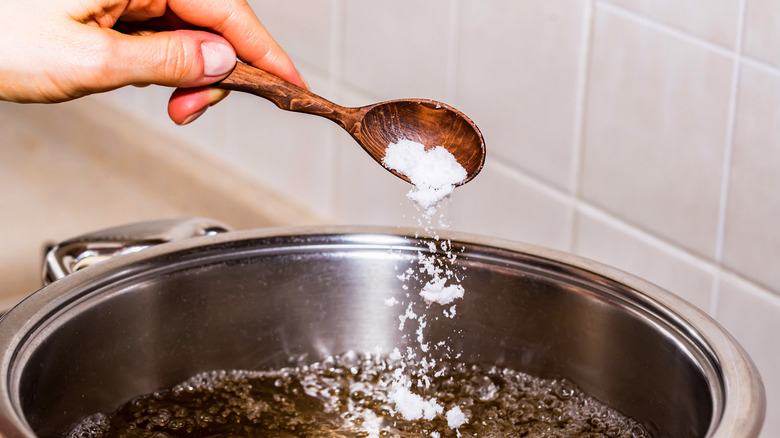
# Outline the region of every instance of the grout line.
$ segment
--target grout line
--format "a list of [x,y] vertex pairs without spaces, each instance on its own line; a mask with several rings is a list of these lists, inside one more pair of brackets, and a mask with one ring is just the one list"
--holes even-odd
[[762,286],[752,282],[749,280],[732,271],[725,270],[721,273],[724,279],[736,284],[736,286],[756,295],[764,295],[762,298],[769,300],[770,302],[777,303],[780,307],[780,295]]
[[595,9],[593,0],[587,0],[585,5],[577,77],[577,89],[575,99],[576,104],[574,122],[571,169],[572,201],[573,212],[571,220],[569,236],[569,248],[571,253],[576,253],[577,248],[579,221],[579,206],[581,202],[581,188],[583,168],[583,157],[585,125],[585,116],[587,100],[587,84],[590,65]]
[[777,68],[763,61],[752,58],[742,54],[740,59],[743,64],[748,65],[765,73],[771,74],[775,76],[780,77],[780,69]]
[[[705,257],[695,253],[677,244],[629,222],[613,213],[600,207],[580,200],[577,205],[580,212],[601,221],[608,223],[611,228],[638,240],[651,247],[657,248],[704,271],[711,273],[717,283],[719,276],[727,276],[737,278],[742,282],[756,289],[774,295],[779,295],[769,288],[745,277],[741,274],[725,267]],[[559,202],[568,203],[576,202],[572,195],[551,185],[535,176],[524,172],[512,166],[493,159],[490,165],[499,171],[539,192]]]
[[657,246],[672,248],[677,252],[686,254],[692,260],[696,259],[698,264],[716,265],[707,258],[694,253],[675,243],[655,234],[651,231],[642,228],[624,219],[604,208],[580,199],[575,199],[572,194],[551,184],[535,175],[499,160],[492,160],[490,165],[509,176],[515,180],[527,185],[538,192],[555,200],[564,203],[575,204],[578,210],[584,213],[592,213],[597,212],[599,217],[606,218],[619,225],[615,227],[634,235],[647,236],[643,240],[650,242]]
[[[633,238],[651,247],[658,248],[666,253],[713,275],[713,282],[719,284],[721,279],[725,278],[742,283],[743,287],[747,286],[780,300],[780,294],[768,287],[746,277],[742,274],[721,265],[655,235],[648,231],[644,230],[626,222],[621,218],[608,211],[594,205],[583,203],[581,207],[582,213],[586,214],[599,221],[607,223],[610,229],[616,230]],[[717,318],[714,305],[708,311],[713,318]]]
[[654,20],[632,10],[601,0],[597,0],[597,7],[625,18],[630,19],[641,24],[662,32],[670,36],[673,36],[685,41],[713,51],[723,56],[733,59],[735,58],[734,50],[722,46],[695,35],[686,32],[666,24]]
[[610,212],[599,207],[590,204],[582,203],[581,206],[582,213],[590,216],[597,220],[607,223],[611,228],[640,241],[654,248],[658,248],[671,255],[703,270],[714,274],[719,270],[719,266],[708,259],[679,246],[672,242],[667,241],[649,232],[624,221],[624,220]]
[[[677,258],[713,275],[715,283],[723,279],[740,283],[743,288],[750,288],[776,300],[780,300],[780,295],[768,287],[760,284],[746,277],[741,273],[731,270],[667,241],[661,239],[646,231],[625,222],[611,213],[589,204],[583,204],[583,213],[587,214],[600,221],[608,223],[611,229],[617,230],[650,246],[658,248]],[[713,312],[711,307],[709,315],[717,319],[717,314]]]
[[498,159],[490,160],[489,165],[506,174],[510,177],[530,187],[543,195],[548,196],[560,202],[570,204],[572,200],[571,194],[544,181],[538,177],[523,171]]
[[447,102],[454,102],[457,92],[459,54],[461,18],[461,0],[451,0],[450,4],[448,46],[448,56],[445,93]]
[[[723,249],[725,237],[725,226],[728,203],[728,192],[730,180],[730,174],[734,143],[737,105],[741,72],[741,55],[745,20],[746,0],[740,0],[738,19],[737,36],[735,46],[735,59],[733,67],[727,122],[726,142],[724,146],[722,177],[719,199],[718,218],[714,261],[717,265],[721,265],[723,257]],[[716,275],[713,287],[710,314],[716,317],[720,292],[720,275]]]

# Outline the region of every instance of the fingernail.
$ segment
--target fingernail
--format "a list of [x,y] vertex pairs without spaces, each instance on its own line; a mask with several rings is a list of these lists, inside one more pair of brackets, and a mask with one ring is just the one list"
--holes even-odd
[[216,88],[208,88],[208,95],[209,107],[214,105],[218,103],[226,97],[230,92],[227,90]]
[[204,76],[221,76],[230,72],[234,67],[236,63],[236,55],[232,48],[225,44],[214,42],[203,42],[201,45],[202,54],[204,62]]
[[194,121],[205,113],[208,108],[208,105],[195,113],[192,114],[185,119],[180,125],[181,126],[187,125],[188,124]]

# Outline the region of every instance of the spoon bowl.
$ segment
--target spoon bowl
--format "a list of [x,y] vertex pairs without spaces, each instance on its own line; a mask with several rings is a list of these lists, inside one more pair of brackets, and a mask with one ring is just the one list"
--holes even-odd
[[[332,120],[346,130],[361,147],[378,163],[383,164],[387,146],[404,139],[421,143],[428,149],[437,146],[446,148],[467,172],[467,177],[461,184],[468,182],[476,176],[483,167],[486,154],[484,140],[478,128],[465,114],[446,104],[429,99],[405,99],[388,101],[355,108],[344,107],[331,102],[318,95],[259,69],[243,63],[238,63],[230,76],[213,85],[220,88],[250,93],[270,100],[281,109],[320,116]],[[408,177],[385,167],[389,171],[409,183]]]
[[[484,141],[478,128],[469,118],[453,107],[436,101],[423,99],[404,99],[378,103],[367,107],[357,132],[349,132],[364,149],[381,164],[388,145],[404,139],[423,144],[428,148],[440,145],[450,152],[467,172],[467,177],[461,184],[467,182],[479,173],[484,163],[485,153]],[[405,176],[390,169],[393,174],[408,181]]]

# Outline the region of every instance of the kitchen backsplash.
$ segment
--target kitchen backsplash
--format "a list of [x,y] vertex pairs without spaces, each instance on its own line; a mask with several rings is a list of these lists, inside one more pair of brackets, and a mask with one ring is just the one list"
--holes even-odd
[[[269,30],[292,57],[314,91],[335,102],[355,106],[402,97],[434,98],[454,105],[474,119],[485,135],[488,154],[483,174],[456,191],[447,210],[452,229],[523,241],[575,253],[612,265],[665,287],[711,314],[736,336],[758,365],[767,388],[769,410],[762,438],[780,435],[780,121],[780,2],[769,0],[486,0],[255,0],[250,2]],[[153,87],[121,89],[98,98],[134,116],[140,126],[157,128],[318,215],[327,223],[416,225],[415,212],[404,197],[407,185],[380,168],[339,127],[324,119],[279,111],[272,103],[236,92],[188,127],[177,127],[168,120],[164,106],[170,90]]]

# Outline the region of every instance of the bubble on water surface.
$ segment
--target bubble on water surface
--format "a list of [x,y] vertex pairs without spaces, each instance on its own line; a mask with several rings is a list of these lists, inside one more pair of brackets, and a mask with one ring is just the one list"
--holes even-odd
[[172,388],[136,398],[109,415],[97,414],[87,417],[71,431],[70,437],[96,438],[125,437],[220,437],[233,436],[381,438],[430,437],[448,438],[463,437],[589,437],[645,438],[650,436],[640,424],[588,396],[567,379],[542,379],[504,368],[437,361],[435,374],[429,376],[430,386],[409,388],[410,392],[425,400],[436,400],[441,406],[434,416],[426,415],[416,420],[406,420],[395,408],[392,400],[394,375],[402,364],[398,359],[348,353],[310,365],[273,371],[214,371],[200,374]]

